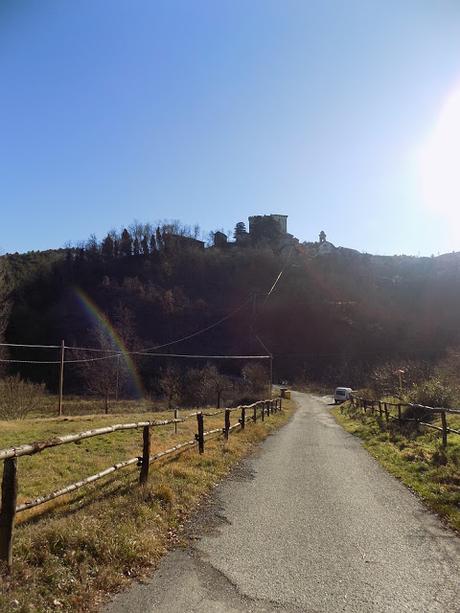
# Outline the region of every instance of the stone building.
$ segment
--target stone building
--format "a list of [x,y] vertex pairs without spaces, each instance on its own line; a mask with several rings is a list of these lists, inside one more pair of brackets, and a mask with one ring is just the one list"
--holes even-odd
[[248,217],[249,223],[249,234],[251,234],[251,230],[258,221],[264,219],[270,218],[274,220],[279,225],[280,230],[283,234],[287,234],[287,222],[288,216],[279,214],[272,214],[268,215],[256,215]]

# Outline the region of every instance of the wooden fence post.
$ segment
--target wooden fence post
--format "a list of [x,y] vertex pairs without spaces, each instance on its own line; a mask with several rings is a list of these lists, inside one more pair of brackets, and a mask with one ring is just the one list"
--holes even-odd
[[224,426],[224,436],[225,440],[228,440],[229,436],[230,422],[230,411],[229,409],[225,409]]
[[197,436],[199,452],[201,454],[205,453],[204,452],[204,417],[201,411],[197,414],[197,421],[198,431]]
[[253,409],[253,420],[255,424],[257,421],[257,404],[256,404]]
[[261,416],[263,422],[265,419],[265,402],[262,402],[262,407]]
[[389,421],[389,416],[388,405],[385,401],[384,406],[385,418],[387,424]]
[[241,429],[244,430],[245,428],[246,411],[245,407],[242,407],[241,410],[241,419],[240,417]]
[[381,419],[382,417],[382,403],[383,402],[379,401],[379,415]]
[[282,408],[282,399],[280,396],[279,401],[279,409],[281,412]]
[[401,420],[401,404],[399,403],[397,408],[398,410],[398,421],[400,424]]
[[443,448],[447,448],[447,426],[446,413],[445,411],[441,411],[442,432],[442,446]]
[[13,532],[15,519],[17,499],[17,491],[18,487],[17,480],[17,458],[5,459],[4,464],[1,493],[0,530],[0,559],[6,562],[9,571],[12,567],[12,554]]
[[148,425],[143,428],[143,451],[141,467],[140,474],[140,484],[143,485],[147,483],[148,479],[150,459],[150,448],[151,444],[150,429]]
[[[178,419],[179,418],[179,414],[178,409],[174,409],[174,419]],[[176,436],[178,432],[178,422],[174,423],[174,432]]]

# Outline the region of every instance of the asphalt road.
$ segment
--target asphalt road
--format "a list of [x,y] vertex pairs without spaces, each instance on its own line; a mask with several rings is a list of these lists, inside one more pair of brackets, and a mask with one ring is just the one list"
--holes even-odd
[[294,394],[299,409],[289,424],[265,442],[256,456],[242,463],[231,478],[218,487],[211,501],[199,515],[191,530],[192,538],[189,548],[172,552],[165,557],[159,569],[149,581],[118,596],[104,613],[191,612],[209,613],[250,611],[323,612],[460,612],[460,539],[447,529],[402,485],[383,470],[362,447],[359,440],[343,431],[328,413],[327,399],[304,394]]

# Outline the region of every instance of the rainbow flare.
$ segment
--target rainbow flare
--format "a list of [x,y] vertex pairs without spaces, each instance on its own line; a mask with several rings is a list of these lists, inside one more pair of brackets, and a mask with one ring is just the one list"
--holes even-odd
[[101,327],[113,344],[114,348],[114,352],[120,355],[124,362],[131,379],[136,395],[140,398],[144,397],[144,391],[143,384],[136,366],[129,352],[122,339],[107,317],[87,294],[81,288],[75,288],[75,294],[79,303],[83,308],[88,316],[97,326]]

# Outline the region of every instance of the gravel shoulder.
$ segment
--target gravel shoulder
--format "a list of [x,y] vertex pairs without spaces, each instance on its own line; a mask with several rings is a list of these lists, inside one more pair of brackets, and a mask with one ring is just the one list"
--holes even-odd
[[234,612],[245,611],[328,612],[333,610],[351,612],[393,612],[405,611],[429,613],[459,611],[460,540],[406,488],[383,470],[362,447],[360,441],[343,430],[329,413],[328,399],[296,392],[294,398],[299,408],[291,421],[262,444],[259,453],[241,463],[228,479],[221,483],[190,525],[188,545],[167,555],[151,579],[118,596],[104,609],[104,613],[139,612]]

